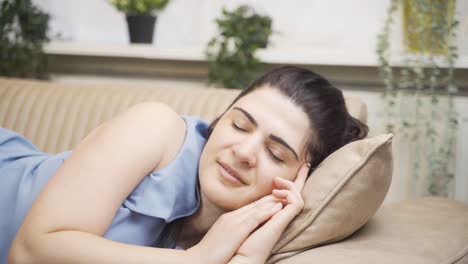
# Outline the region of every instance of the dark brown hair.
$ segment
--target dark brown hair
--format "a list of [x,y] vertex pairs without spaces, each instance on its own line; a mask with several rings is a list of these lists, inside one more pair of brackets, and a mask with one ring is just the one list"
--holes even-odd
[[[228,109],[237,101],[244,96],[257,89],[266,86],[276,89],[289,98],[307,114],[311,128],[310,136],[308,142],[307,152],[305,156],[311,165],[308,175],[329,155],[336,150],[350,142],[361,139],[367,136],[368,131],[368,127],[360,121],[352,117],[347,110],[342,92],[321,76],[307,69],[291,66],[283,66],[272,70],[266,73],[254,81],[235,98]],[[224,113],[214,120],[208,129],[207,136],[209,137],[219,119],[220,119]]]

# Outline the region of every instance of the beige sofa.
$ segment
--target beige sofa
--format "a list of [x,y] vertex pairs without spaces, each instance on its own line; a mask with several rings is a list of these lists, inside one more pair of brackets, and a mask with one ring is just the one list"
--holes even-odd
[[[0,78],[0,126],[20,132],[30,139],[41,149],[48,152],[57,152],[73,148],[91,129],[137,102],[148,101],[160,101],[168,104],[181,114],[197,115],[211,120],[225,109],[228,103],[237,95],[238,91],[219,89],[194,89],[134,86],[130,85],[69,85],[46,82]],[[468,205],[448,199],[427,197],[383,206],[365,225],[350,236],[346,235],[311,245],[304,243],[304,248],[274,259],[270,261],[286,264],[305,263],[435,263],[468,263]],[[357,98],[347,98],[347,104],[351,114],[365,121],[366,114],[365,107]]]

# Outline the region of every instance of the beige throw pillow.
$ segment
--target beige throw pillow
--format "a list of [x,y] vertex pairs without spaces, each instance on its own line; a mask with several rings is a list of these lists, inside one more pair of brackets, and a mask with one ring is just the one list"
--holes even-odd
[[336,151],[324,160],[307,180],[303,192],[305,205],[301,213],[292,221],[275,246],[267,263],[274,263],[282,259],[293,256],[313,247],[341,240],[348,236],[365,224],[375,213],[383,201],[388,191],[390,185],[393,166],[391,148],[393,134],[385,134],[349,143]]

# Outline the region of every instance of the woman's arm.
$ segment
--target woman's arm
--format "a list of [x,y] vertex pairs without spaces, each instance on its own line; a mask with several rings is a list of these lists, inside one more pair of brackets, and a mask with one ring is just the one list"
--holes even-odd
[[82,141],[50,180],[38,196],[17,234],[9,253],[9,263],[143,263],[148,262],[183,263],[186,251],[133,246],[115,242],[102,238],[102,236],[108,228],[121,204],[140,181],[155,168],[161,168],[175,157],[185,137],[185,123],[175,112],[165,105],[156,103],[144,103],[133,107],[129,110],[96,129]]
[[27,243],[32,248],[18,248],[26,245],[16,245],[10,252],[8,263],[14,264],[35,263],[113,263],[183,263],[194,263],[188,253],[184,250],[167,249],[138,246],[111,241],[93,234],[81,231],[59,231],[40,236],[35,236],[36,242],[31,242],[30,238],[22,243]]

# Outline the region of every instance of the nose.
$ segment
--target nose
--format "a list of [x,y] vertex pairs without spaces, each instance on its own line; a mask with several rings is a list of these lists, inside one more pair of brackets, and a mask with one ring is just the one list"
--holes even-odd
[[255,136],[256,135],[251,135],[246,137],[232,148],[235,157],[242,163],[250,167],[252,167],[256,164],[258,151],[260,146],[261,142],[260,138]]

